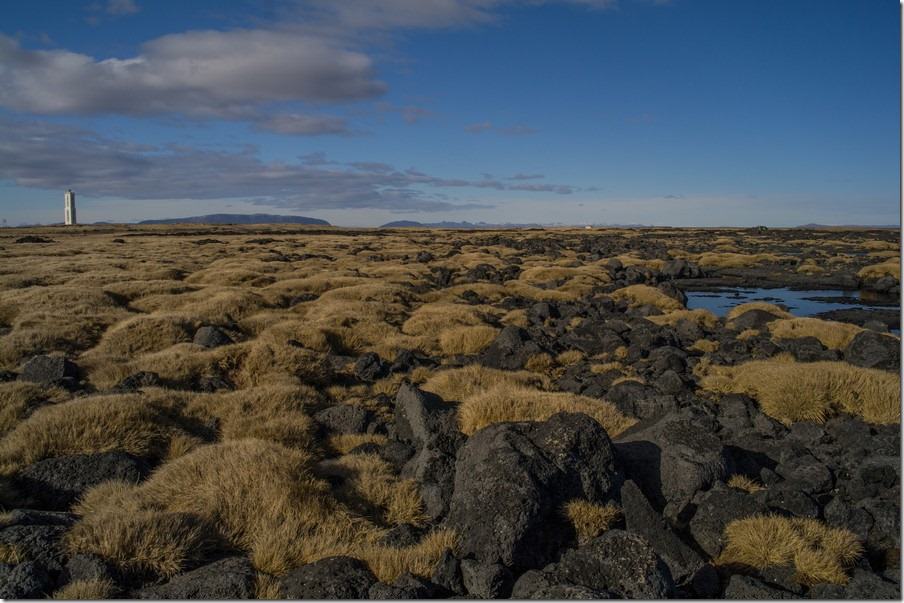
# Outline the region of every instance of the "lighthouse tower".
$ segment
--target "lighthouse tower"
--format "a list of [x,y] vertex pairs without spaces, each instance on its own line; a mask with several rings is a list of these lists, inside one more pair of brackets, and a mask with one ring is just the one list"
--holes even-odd
[[75,193],[68,189],[64,196],[65,203],[64,208],[64,221],[65,225],[73,225],[77,224],[76,218],[75,197]]

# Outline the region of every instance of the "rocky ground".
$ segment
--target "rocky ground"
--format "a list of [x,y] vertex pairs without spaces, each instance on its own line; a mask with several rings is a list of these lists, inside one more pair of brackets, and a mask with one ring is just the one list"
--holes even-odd
[[900,598],[900,340],[886,331],[900,325],[897,311],[854,312],[803,320],[772,304],[751,304],[723,317],[686,309],[683,290],[732,285],[858,289],[899,296],[897,233],[880,231],[718,230],[447,232],[256,228],[110,228],[16,232],[0,240],[0,360],[0,598],[506,598],[529,599],[684,598]]

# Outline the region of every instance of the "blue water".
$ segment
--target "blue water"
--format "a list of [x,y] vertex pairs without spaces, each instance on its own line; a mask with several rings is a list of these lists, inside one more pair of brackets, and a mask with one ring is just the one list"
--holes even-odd
[[[705,291],[686,291],[688,309],[704,308],[719,316],[723,316],[734,306],[751,301],[766,301],[786,306],[795,316],[812,316],[819,313],[831,310],[858,308],[899,308],[899,302],[883,303],[879,306],[875,305],[875,300],[861,299],[860,292],[854,291],[826,290],[806,290],[800,291],[783,288],[768,289],[758,288],[739,288],[735,289],[723,289],[717,292]],[[830,300],[815,300],[810,298],[844,298]]]

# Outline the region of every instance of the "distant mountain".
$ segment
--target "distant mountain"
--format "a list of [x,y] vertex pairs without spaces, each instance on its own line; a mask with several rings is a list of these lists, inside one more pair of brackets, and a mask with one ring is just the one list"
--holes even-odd
[[265,224],[298,224],[330,226],[330,223],[324,220],[307,217],[264,214],[213,214],[209,215],[180,218],[156,219],[139,221],[139,224]]
[[383,224],[380,228],[436,228],[459,229],[503,229],[526,228],[542,228],[543,225],[534,223],[528,224],[495,224],[482,222],[472,223],[466,221],[460,222],[453,222],[447,221],[431,223],[423,223],[415,221],[403,220]]

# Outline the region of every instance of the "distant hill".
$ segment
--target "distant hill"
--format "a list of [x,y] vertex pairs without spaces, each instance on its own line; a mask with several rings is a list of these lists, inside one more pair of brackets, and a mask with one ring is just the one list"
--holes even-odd
[[324,220],[307,217],[264,214],[213,214],[209,215],[180,218],[155,219],[139,221],[138,224],[192,224],[298,224],[330,226],[330,223]]
[[528,224],[494,224],[482,222],[472,223],[466,221],[460,222],[453,222],[447,221],[431,223],[423,223],[415,221],[403,220],[383,224],[380,228],[436,228],[459,229],[487,229],[532,228],[542,228],[543,225],[534,223]]

